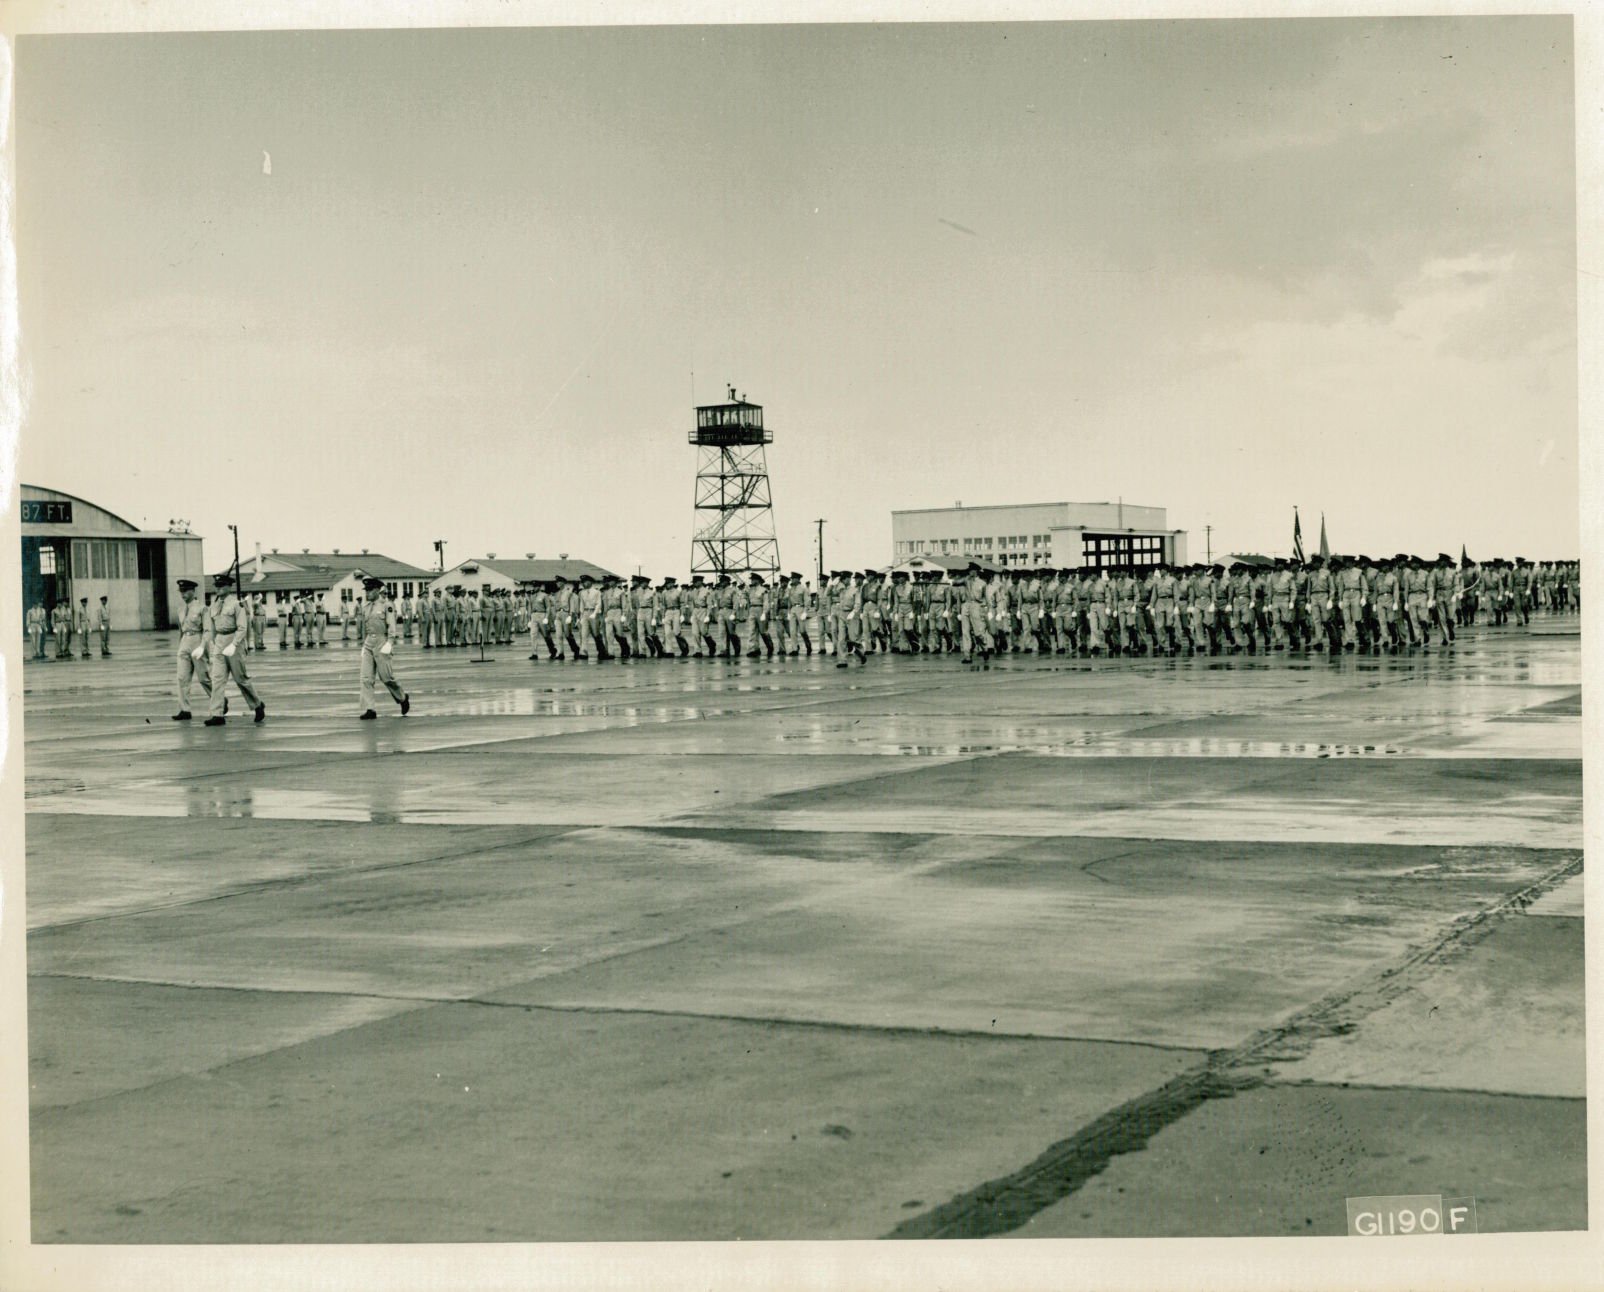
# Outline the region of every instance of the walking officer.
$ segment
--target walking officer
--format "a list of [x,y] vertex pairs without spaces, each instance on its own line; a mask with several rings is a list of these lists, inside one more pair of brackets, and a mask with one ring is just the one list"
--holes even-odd
[[398,635],[394,612],[390,602],[383,594],[384,580],[371,576],[363,578],[365,600],[361,607],[358,621],[361,640],[360,673],[360,700],[363,707],[362,720],[376,720],[374,683],[376,677],[399,706],[402,717],[406,716],[410,708],[410,697],[395,680],[391,666],[391,655]]
[[242,641],[248,629],[246,612],[233,590],[234,577],[226,573],[213,576],[217,592],[205,618],[204,640],[210,656],[210,713],[205,726],[223,726],[225,721],[227,681],[232,677],[244,698],[254,709],[256,723],[262,723],[267,711],[246,671]]
[[183,578],[176,581],[183,605],[179,627],[180,635],[176,658],[178,710],[171,718],[175,721],[190,721],[192,717],[190,689],[192,681],[198,681],[209,701],[212,689],[208,664],[202,660],[205,653],[205,623],[206,609],[198,594],[196,581]]

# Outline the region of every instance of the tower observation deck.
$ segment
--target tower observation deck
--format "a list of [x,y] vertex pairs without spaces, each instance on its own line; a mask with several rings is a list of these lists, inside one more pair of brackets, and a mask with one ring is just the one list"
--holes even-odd
[[692,543],[692,573],[720,575],[777,574],[780,568],[765,450],[774,437],[764,424],[763,407],[749,402],[731,386],[725,403],[696,406],[696,425],[687,438],[699,450],[694,503],[696,519]]

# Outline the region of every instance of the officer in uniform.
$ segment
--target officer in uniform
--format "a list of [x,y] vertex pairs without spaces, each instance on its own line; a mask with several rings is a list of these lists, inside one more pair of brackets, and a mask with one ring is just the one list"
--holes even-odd
[[1461,579],[1453,558],[1441,553],[1437,563],[1435,621],[1441,633],[1443,646],[1454,645],[1455,637],[1454,622],[1461,593]]
[[251,631],[254,650],[261,651],[265,649],[265,633],[267,612],[264,594],[258,593],[253,595],[251,605]]
[[602,595],[592,575],[581,575],[579,593],[579,633],[580,649],[579,658],[588,659],[593,653],[599,663],[605,656],[601,632]]
[[97,624],[100,640],[100,654],[102,658],[110,657],[111,653],[109,649],[110,621],[108,597],[103,595],[99,599],[99,605],[97,617]]
[[661,641],[666,655],[669,642],[678,648],[679,658],[687,658],[690,653],[690,647],[684,635],[684,620],[682,614],[683,591],[678,585],[675,576],[665,576],[656,592],[656,602],[660,617]]
[[1403,609],[1411,646],[1418,646],[1423,650],[1429,650],[1430,622],[1435,605],[1433,577],[1424,561],[1417,557],[1409,558],[1402,577],[1403,591]]
[[970,562],[963,585],[960,626],[963,664],[972,664],[978,646],[982,667],[987,667],[996,644],[991,631],[992,598],[988,585],[992,576],[990,571],[983,572],[977,563]]
[[363,710],[360,716],[363,721],[376,719],[374,679],[383,685],[399,706],[402,717],[406,716],[410,708],[409,696],[396,681],[391,666],[391,657],[397,636],[397,628],[391,603],[383,594],[384,583],[382,579],[370,576],[363,579],[365,599],[359,619],[361,642],[360,671],[360,698]]
[[1317,649],[1330,650],[1334,643],[1331,622],[1335,608],[1336,588],[1331,569],[1323,558],[1315,557],[1310,564],[1306,588],[1310,645]]
[[220,574],[213,577],[217,591],[205,617],[204,641],[209,653],[211,674],[210,713],[205,726],[224,726],[227,702],[225,693],[228,680],[232,676],[243,698],[254,708],[257,724],[265,719],[266,709],[247,673],[242,646],[247,627],[246,613],[233,589],[235,580],[231,574]]
[[838,594],[836,609],[837,632],[835,653],[838,668],[847,668],[850,656],[856,656],[861,665],[867,662],[861,639],[863,624],[862,574],[843,578]]
[[532,649],[529,659],[538,661],[540,645],[544,644],[549,660],[556,661],[559,656],[552,633],[551,610],[552,597],[544,584],[534,584],[528,600],[530,644]]
[[74,617],[73,626],[80,645],[80,659],[90,659],[89,640],[91,620],[87,597],[82,597],[79,602],[79,606]]
[[27,610],[26,621],[27,631],[30,643],[30,658],[36,660],[45,658],[43,647],[45,619],[42,605],[36,603]]
[[197,594],[198,584],[193,579],[182,578],[176,581],[183,605],[179,627],[180,637],[176,655],[178,712],[171,716],[173,721],[190,721],[192,717],[190,690],[192,680],[197,680],[209,701],[212,689],[209,668],[203,661],[206,639],[205,632],[206,607]]
[[693,575],[681,596],[682,618],[689,628],[689,641],[693,658],[701,658],[711,649],[707,628],[707,590],[702,575]]
[[1366,605],[1365,567],[1369,564],[1368,557],[1361,557],[1358,561],[1341,563],[1336,576],[1336,593],[1340,608],[1342,635],[1342,648],[1346,651],[1357,651],[1362,644],[1360,636]]

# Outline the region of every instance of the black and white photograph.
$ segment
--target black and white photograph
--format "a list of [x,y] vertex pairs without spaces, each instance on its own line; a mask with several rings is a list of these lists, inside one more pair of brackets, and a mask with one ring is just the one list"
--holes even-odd
[[1572,1286],[1591,1268],[1584,892],[1583,592],[1597,531],[1583,400],[1599,273],[1587,264],[1588,14],[1060,11],[610,10],[604,15],[469,4],[261,16],[189,5],[83,30],[50,10],[7,41],[7,389],[6,788],[13,843],[4,874],[7,1287],[492,1286],[602,1286],[927,1287]]

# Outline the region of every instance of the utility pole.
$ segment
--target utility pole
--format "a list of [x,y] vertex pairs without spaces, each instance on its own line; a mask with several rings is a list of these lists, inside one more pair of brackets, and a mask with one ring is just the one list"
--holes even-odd
[[817,528],[817,586],[822,588],[824,581],[823,543],[823,529],[826,521],[823,517],[815,520]]
[[444,557],[446,542],[444,539],[436,539],[433,545],[437,553],[437,558],[439,563],[438,572],[443,573],[444,569]]
[[229,524],[228,527],[232,532],[233,536],[234,556],[233,568],[232,572],[237,588],[239,577],[239,559],[238,536],[238,527],[234,524]]
[[1211,528],[1210,524],[1205,526],[1206,542],[1206,563],[1212,565],[1211,544]]

